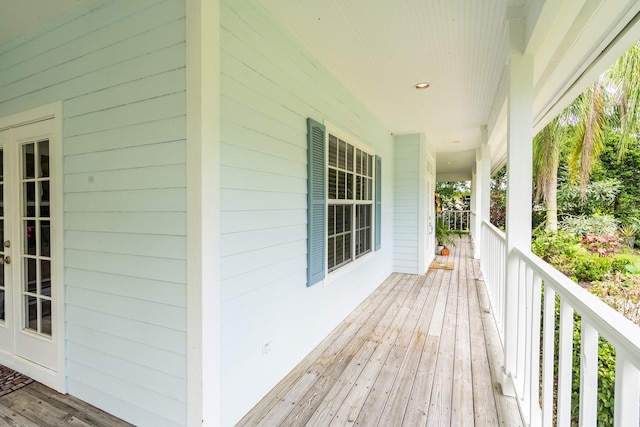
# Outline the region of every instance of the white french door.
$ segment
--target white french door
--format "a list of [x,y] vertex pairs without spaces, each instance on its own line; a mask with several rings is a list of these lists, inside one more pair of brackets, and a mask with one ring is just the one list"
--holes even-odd
[[56,259],[52,244],[52,159],[51,155],[54,131],[54,119],[48,119],[24,125],[18,125],[0,131],[0,352],[2,356],[0,362],[53,386],[51,378],[55,378],[59,369],[59,349],[61,332],[57,325],[58,305],[57,284],[52,273]]

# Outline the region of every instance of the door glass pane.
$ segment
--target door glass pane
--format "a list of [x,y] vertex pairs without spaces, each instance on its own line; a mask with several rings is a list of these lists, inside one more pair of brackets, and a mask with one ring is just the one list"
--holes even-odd
[[36,213],[36,205],[35,186],[35,182],[26,182],[24,185],[24,206],[23,215],[27,217],[35,217]]
[[[0,288],[0,321],[4,321],[6,320],[5,315],[5,292],[3,287],[1,290]],[[3,265],[0,265],[0,270],[2,273],[2,278],[4,275],[4,270]]]
[[50,256],[50,221],[40,221],[40,255],[46,257]]
[[36,220],[23,220],[24,228],[24,236],[25,240],[24,253],[31,255],[36,255],[36,232],[37,234],[36,225]]
[[46,335],[51,336],[51,321],[52,317],[51,312],[51,300],[42,299],[41,302],[41,333]]
[[38,173],[38,178],[45,177],[49,177],[49,141],[45,140],[38,143],[38,152],[39,160],[37,165]]
[[23,179],[31,179],[35,178],[35,163],[34,159],[35,153],[34,154],[35,147],[33,143],[29,143],[31,144],[26,144],[22,146],[23,156],[22,155],[23,161]]
[[40,295],[51,297],[51,274],[50,261],[46,260],[41,260],[41,290]]
[[30,329],[37,332],[38,331],[37,320],[38,316],[37,311],[37,298],[32,296],[28,296],[25,300],[25,328]]
[[40,217],[50,217],[50,200],[49,181],[43,181],[39,183],[39,192],[40,200],[39,198],[40,213]]
[[25,280],[25,284],[24,291],[31,293],[37,293],[37,281],[36,260],[31,258],[25,258],[25,270],[24,274]]

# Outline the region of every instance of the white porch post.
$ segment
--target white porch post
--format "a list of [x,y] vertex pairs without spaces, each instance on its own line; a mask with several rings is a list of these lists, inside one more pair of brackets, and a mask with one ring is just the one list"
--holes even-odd
[[476,216],[474,220],[474,258],[479,259],[481,255],[481,247],[482,221],[490,221],[490,191],[491,157],[490,149],[487,143],[486,129],[483,130],[482,146],[476,149],[476,163],[475,168],[476,172],[475,189],[475,195]]
[[470,200],[470,211],[471,211],[469,228],[472,236],[473,237],[474,247],[477,246],[479,241],[476,236],[477,236],[476,231],[477,205],[476,199],[477,199],[477,171],[476,165],[472,165],[472,174],[470,188],[471,195]]
[[509,23],[510,38],[509,55],[510,60],[509,75],[507,147],[507,184],[506,237],[507,260],[506,265],[505,320],[504,364],[502,386],[505,395],[514,395],[513,378],[516,374],[518,294],[518,268],[518,260],[513,253],[514,248],[519,247],[529,249],[531,242],[532,159],[533,75],[533,57],[524,54],[525,27],[522,19],[511,19]]
[[187,425],[192,426],[217,426],[221,425],[220,384],[221,373],[220,362],[220,258],[219,254],[220,170],[220,73],[219,0],[187,0],[186,5],[186,21],[187,149],[187,344]]

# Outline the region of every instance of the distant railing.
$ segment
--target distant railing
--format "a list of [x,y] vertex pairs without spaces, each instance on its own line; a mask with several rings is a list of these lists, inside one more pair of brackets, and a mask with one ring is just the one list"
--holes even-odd
[[471,210],[443,210],[438,216],[438,221],[442,222],[445,225],[451,230],[463,232],[469,232],[471,224]]
[[[506,246],[505,236],[489,223],[483,222],[483,249],[481,266],[505,351],[506,373],[510,378],[525,424],[533,426],[553,426],[554,414],[558,426],[571,426],[573,367],[574,313],[581,317],[579,413],[580,426],[597,426],[598,374],[598,337],[606,339],[616,350],[614,426],[638,426],[640,417],[640,328],[632,322],[526,249],[514,248],[511,254],[504,253]],[[509,283],[507,292],[504,269],[507,256],[515,257],[518,267],[516,283]],[[509,304],[515,304],[516,310],[509,310],[513,318],[504,317]],[[557,328],[559,336],[559,344],[557,355],[554,340]],[[559,305],[559,320],[556,322],[556,309]],[[557,360],[557,377],[553,374]],[[504,326],[508,326],[509,333],[505,334]]]

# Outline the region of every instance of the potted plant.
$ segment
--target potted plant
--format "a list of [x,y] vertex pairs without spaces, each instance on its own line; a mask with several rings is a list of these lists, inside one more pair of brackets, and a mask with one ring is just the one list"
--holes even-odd
[[447,256],[450,252],[447,246],[455,244],[454,243],[452,232],[444,223],[440,221],[436,221],[435,235],[438,243],[438,247],[437,254]]

